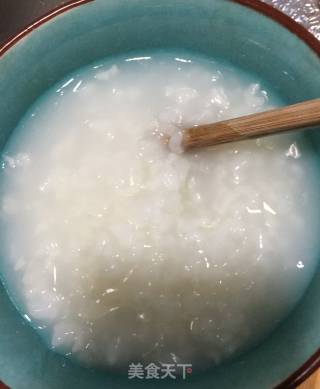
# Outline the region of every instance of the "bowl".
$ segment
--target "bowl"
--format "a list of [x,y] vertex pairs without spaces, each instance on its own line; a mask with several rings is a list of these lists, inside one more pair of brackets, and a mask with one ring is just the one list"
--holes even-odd
[[[20,119],[36,98],[68,73],[82,66],[113,54],[151,48],[182,48],[225,59],[251,73],[256,74],[272,87],[285,102],[293,103],[320,96],[320,43],[302,27],[275,9],[257,0],[74,0],[40,19],[9,42],[0,51],[0,84],[2,92],[0,102],[0,149],[4,145]],[[235,359],[200,375],[189,375],[186,380],[137,381],[108,373],[80,367],[64,357],[48,350],[34,330],[22,319],[7,295],[4,287],[0,285],[0,378],[13,389],[65,389],[75,387],[79,389],[126,389],[138,387],[155,388],[167,388],[174,384],[176,388],[204,389],[223,388],[263,389],[276,386],[284,388],[295,387],[320,364],[320,304],[320,267],[303,298],[295,309],[276,329],[267,339],[255,348]],[[320,155],[320,135],[311,130],[308,134]]]

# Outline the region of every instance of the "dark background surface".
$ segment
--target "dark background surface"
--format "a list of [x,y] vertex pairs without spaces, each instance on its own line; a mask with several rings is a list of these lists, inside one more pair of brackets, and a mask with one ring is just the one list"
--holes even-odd
[[68,0],[0,0],[0,46],[2,46],[7,40],[39,17],[58,6],[68,2]]

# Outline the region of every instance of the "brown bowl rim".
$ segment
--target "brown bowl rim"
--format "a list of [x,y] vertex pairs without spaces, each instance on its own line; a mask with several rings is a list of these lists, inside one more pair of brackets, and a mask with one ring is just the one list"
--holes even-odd
[[[270,5],[259,0],[230,0],[232,1],[253,9],[269,17],[282,25],[296,35],[302,40],[320,57],[320,42],[315,36],[299,23],[279,10]],[[87,3],[95,1],[96,0],[71,0],[64,4],[55,8],[34,21],[19,32],[7,40],[0,48],[0,57],[4,54],[24,37],[37,28],[57,16],[74,8]],[[293,389],[302,383],[314,372],[320,367],[320,346],[317,351],[300,367],[282,382],[275,387],[275,389]],[[0,389],[8,389],[10,388],[3,383],[0,379]]]

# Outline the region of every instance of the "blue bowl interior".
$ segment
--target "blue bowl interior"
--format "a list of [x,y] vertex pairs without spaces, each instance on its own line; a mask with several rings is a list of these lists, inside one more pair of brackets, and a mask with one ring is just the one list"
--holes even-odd
[[[0,103],[0,148],[4,145],[20,119],[35,99],[56,82],[75,69],[107,56],[129,51],[156,48],[184,48],[224,59],[260,77],[274,89],[284,101],[291,103],[318,97],[320,89],[320,62],[318,56],[302,41],[278,23],[259,13],[229,0],[97,0],[64,13],[38,28],[20,41],[0,59],[0,83],[3,93]],[[0,285],[0,378],[15,389],[71,388],[86,389],[118,388],[125,389],[144,386],[148,388],[168,386],[198,388],[269,388],[280,382],[296,369],[317,350],[320,343],[320,307],[318,303],[320,295],[320,272],[318,271],[304,298],[292,314],[260,345],[241,357],[200,376],[190,377],[187,381],[171,382],[145,381],[133,382],[126,378],[82,368],[60,356],[48,351],[38,336],[21,318],[10,301],[4,289]],[[310,133],[314,145],[318,148],[320,138],[316,133]]]

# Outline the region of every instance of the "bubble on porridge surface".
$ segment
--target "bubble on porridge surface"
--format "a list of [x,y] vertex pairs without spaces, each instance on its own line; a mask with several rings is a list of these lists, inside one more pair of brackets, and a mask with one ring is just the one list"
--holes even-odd
[[195,370],[205,369],[237,355],[260,341],[290,312],[302,295],[314,272],[319,252],[319,178],[315,155],[302,134],[278,136],[220,146],[212,149],[182,154],[171,153],[160,137],[166,134],[174,135],[171,146],[176,152],[180,128],[221,120],[278,106],[282,102],[257,79],[224,63],[186,52],[169,51],[148,53],[109,59],[76,72],[54,87],[32,107],[21,122],[3,154],[1,167],[0,220],[3,237],[1,252],[6,259],[1,268],[6,287],[22,314],[39,332],[49,347],[86,365],[127,370],[129,362],[192,363]]

